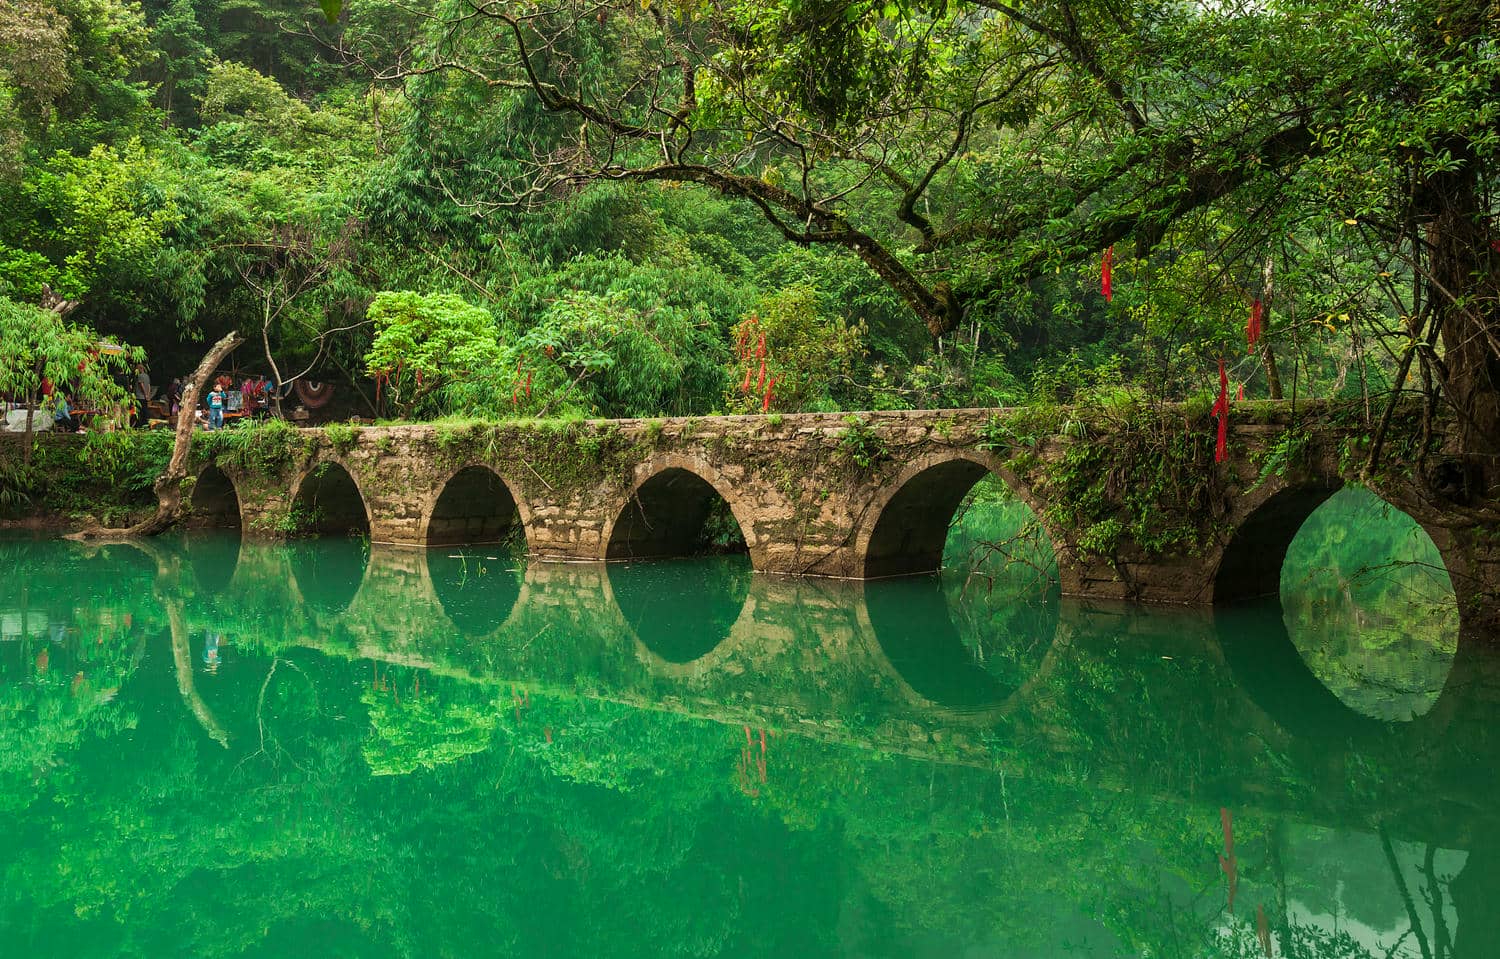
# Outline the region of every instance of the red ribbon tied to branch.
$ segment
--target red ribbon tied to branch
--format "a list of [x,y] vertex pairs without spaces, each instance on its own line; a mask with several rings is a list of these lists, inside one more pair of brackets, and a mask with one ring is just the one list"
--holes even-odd
[[1261,298],[1255,298],[1252,303],[1246,329],[1248,346],[1247,354],[1253,354],[1256,344],[1262,333],[1263,315],[1263,304]]
[[1112,281],[1113,247],[1111,244],[1104,252],[1101,265],[1101,287],[1103,296],[1107,303],[1112,301]]
[[1222,462],[1226,458],[1227,435],[1227,417],[1229,409],[1228,390],[1228,380],[1224,360],[1220,357],[1219,368],[1220,389],[1219,396],[1211,411],[1218,420],[1218,425],[1215,458],[1216,463]]

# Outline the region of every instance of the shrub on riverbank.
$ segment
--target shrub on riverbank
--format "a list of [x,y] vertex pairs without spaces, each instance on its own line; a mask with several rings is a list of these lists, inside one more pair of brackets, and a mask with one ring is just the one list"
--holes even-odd
[[169,463],[174,435],[167,430],[90,433],[80,440],[71,436],[42,434],[35,439],[30,464],[25,463],[23,438],[0,437],[0,518],[11,519],[24,515],[73,519],[87,514],[110,524],[155,506],[154,480]]

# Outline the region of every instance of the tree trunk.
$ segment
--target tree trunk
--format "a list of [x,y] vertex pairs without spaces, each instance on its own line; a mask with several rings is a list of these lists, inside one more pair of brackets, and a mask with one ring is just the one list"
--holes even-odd
[[209,377],[228,353],[244,341],[237,333],[229,333],[214,344],[197,367],[190,381],[184,384],[177,420],[173,452],[167,468],[156,479],[154,486],[158,499],[157,511],[151,518],[126,529],[109,529],[95,528],[79,533],[81,537],[140,536],[153,536],[173,527],[183,516],[182,488],[187,476],[187,466],[195,425],[197,401]]
[[[1493,230],[1486,188],[1487,165],[1467,139],[1455,136],[1430,145],[1430,156],[1450,155],[1454,163],[1417,184],[1413,202],[1418,221],[1428,224],[1428,266],[1424,299],[1433,312],[1443,348],[1440,370],[1443,391],[1456,416],[1456,451],[1466,460],[1465,493],[1487,497],[1500,481],[1500,251],[1492,248]],[[1418,33],[1433,59],[1445,60],[1471,40],[1488,37],[1493,24],[1490,5],[1476,0],[1440,0],[1433,26]]]
[[178,586],[181,573],[180,564],[175,555],[169,562],[154,545],[150,551],[157,562],[156,593],[168,615],[172,645],[174,668],[180,695],[188,708],[210,739],[227,749],[231,746],[229,736],[195,688],[191,648],[191,639]]
[[26,415],[23,448],[23,462],[26,466],[30,465],[32,457],[32,447],[34,438],[33,421],[34,411],[36,403],[33,395],[28,394],[26,401]]
[[1268,393],[1270,400],[1283,400],[1283,390],[1275,355],[1268,334],[1274,299],[1274,258],[1268,255],[1265,260],[1263,270],[1262,313],[1262,326],[1259,334],[1262,344],[1262,359],[1267,381]]
[[1500,305],[1496,305],[1500,284],[1500,259],[1491,248],[1472,156],[1459,171],[1431,177],[1425,187],[1437,207],[1429,232],[1428,302],[1435,311],[1443,347],[1444,389],[1456,415],[1457,448],[1480,472],[1478,494],[1496,481],[1495,473],[1500,472]]
[[1264,344],[1262,353],[1264,369],[1266,374],[1269,398],[1273,400],[1284,400],[1283,388],[1275,355],[1271,344],[1268,342]]

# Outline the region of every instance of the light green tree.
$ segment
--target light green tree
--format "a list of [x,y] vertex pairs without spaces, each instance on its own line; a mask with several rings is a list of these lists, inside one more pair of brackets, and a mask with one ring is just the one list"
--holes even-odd
[[98,335],[86,327],[70,324],[58,312],[0,297],[0,396],[16,398],[27,406],[25,458],[30,463],[31,439],[38,416],[52,416],[51,410],[42,408],[44,384],[91,403],[108,407],[124,403],[129,396],[117,380],[145,356],[139,348],[116,345],[102,350]]
[[402,412],[409,413],[430,393],[474,371],[494,367],[501,359],[497,328],[491,314],[456,295],[383,291],[377,294],[366,313],[374,325],[374,340],[365,358],[367,373],[389,388],[389,403]]

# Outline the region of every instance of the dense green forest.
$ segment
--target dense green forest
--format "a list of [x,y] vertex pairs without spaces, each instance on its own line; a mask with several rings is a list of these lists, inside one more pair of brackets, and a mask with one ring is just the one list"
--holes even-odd
[[34,394],[44,365],[18,360],[19,327],[82,331],[141,346],[157,382],[190,371],[208,342],[233,329],[247,338],[231,362],[239,371],[340,383],[340,414],[391,417],[703,414],[734,411],[927,407],[1217,394],[1222,357],[1235,395],[1359,397],[1372,430],[1394,386],[1427,394],[1480,450],[1500,436],[1495,180],[1500,80],[1492,6],[1480,0],[1315,0],[1214,4],[977,0],[718,0],[406,5],[390,0],[316,4],[287,0],[15,0],[0,8],[0,326],[11,331],[9,393]]

